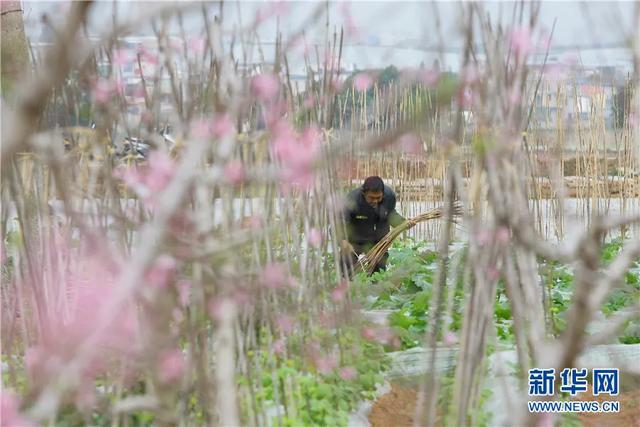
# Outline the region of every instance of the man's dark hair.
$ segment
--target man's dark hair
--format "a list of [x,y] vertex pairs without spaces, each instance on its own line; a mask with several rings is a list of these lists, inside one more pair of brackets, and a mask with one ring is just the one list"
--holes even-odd
[[362,187],[362,191],[365,192],[371,191],[376,192],[380,192],[384,191],[384,183],[382,179],[378,176],[371,176],[366,178]]

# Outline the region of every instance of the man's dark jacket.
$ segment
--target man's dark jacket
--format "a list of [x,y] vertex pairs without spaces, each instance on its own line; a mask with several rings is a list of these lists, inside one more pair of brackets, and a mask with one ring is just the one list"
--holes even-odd
[[395,227],[406,220],[395,210],[396,202],[396,196],[391,188],[385,185],[382,202],[375,209],[366,202],[361,188],[355,189],[348,194],[346,202],[345,217],[347,229],[347,238],[350,243],[355,245],[374,244],[381,240],[390,231],[390,225]]

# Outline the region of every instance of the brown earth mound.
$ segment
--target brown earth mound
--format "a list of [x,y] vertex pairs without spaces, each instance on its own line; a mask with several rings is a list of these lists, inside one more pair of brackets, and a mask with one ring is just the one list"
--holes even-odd
[[[372,427],[412,427],[417,395],[417,389],[404,387],[397,384],[391,384],[391,391],[380,397],[375,403],[369,416],[369,421]],[[582,397],[576,400],[587,401],[594,401],[615,400],[620,402],[620,413],[582,413],[577,416],[583,427],[640,427],[640,389],[620,393],[617,397],[601,396],[593,396],[589,393],[584,393]],[[555,425],[561,425],[557,416]]]

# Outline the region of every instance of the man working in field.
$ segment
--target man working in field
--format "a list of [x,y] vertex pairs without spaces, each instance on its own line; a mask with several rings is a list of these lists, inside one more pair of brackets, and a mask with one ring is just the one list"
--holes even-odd
[[[352,276],[353,268],[360,254],[365,254],[390,231],[390,226],[396,227],[406,220],[395,210],[396,202],[396,196],[393,190],[385,184],[379,176],[371,176],[366,179],[361,187],[354,190],[348,194],[344,213],[348,238],[341,240],[342,260],[350,276]],[[374,272],[386,269],[387,253],[385,253],[382,259],[375,267]]]

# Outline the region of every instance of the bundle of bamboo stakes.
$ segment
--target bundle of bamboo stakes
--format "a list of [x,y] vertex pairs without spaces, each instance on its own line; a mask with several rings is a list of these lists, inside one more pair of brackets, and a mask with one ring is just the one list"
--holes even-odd
[[[393,242],[399,235],[415,226],[418,223],[430,220],[441,218],[444,212],[443,207],[438,207],[409,219],[397,227],[395,227],[368,252],[364,257],[360,259],[357,265],[354,269],[356,273],[360,271],[365,271],[369,274],[371,274],[384,255],[391,246]],[[454,203],[452,215],[454,217],[462,215],[462,206],[458,203]]]

